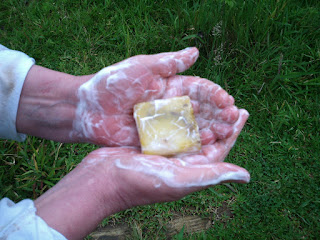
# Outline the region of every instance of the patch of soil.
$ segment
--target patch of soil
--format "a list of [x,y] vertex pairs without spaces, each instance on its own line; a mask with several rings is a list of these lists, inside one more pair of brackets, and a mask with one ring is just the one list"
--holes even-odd
[[[170,239],[181,231],[184,226],[184,233],[189,234],[204,231],[210,228],[217,222],[227,223],[234,215],[227,202],[222,202],[221,206],[214,209],[210,218],[203,218],[199,216],[195,215],[182,215],[176,214],[165,226],[167,239]],[[90,234],[91,239],[96,240],[123,240],[132,238],[132,235],[134,231],[133,227],[126,224],[119,223],[112,226],[101,227],[97,228],[94,232]]]

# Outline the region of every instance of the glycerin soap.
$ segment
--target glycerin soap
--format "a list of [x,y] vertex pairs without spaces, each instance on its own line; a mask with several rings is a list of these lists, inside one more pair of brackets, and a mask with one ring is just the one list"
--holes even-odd
[[136,123],[140,140],[142,152],[145,154],[171,156],[181,153],[186,153],[199,151],[201,148],[199,129],[195,119],[190,99],[187,95],[180,97],[176,97],[168,99],[161,99],[139,103],[134,106],[134,116]]

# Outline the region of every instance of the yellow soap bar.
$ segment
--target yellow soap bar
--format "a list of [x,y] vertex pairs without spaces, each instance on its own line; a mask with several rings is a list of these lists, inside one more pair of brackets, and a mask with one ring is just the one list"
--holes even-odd
[[134,106],[134,115],[139,135],[142,151],[143,154],[162,155],[166,156],[171,155],[175,155],[179,153],[192,152],[200,151],[201,147],[199,129],[194,116],[189,96],[183,96],[181,97],[176,97],[168,99],[160,99],[148,102],[139,103]]

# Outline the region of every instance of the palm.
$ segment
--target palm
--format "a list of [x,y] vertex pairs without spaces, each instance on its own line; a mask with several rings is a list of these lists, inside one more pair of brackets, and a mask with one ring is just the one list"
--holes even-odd
[[148,56],[142,55],[133,57],[106,68],[97,73],[92,79],[81,86],[79,90],[79,95],[80,103],[78,107],[75,128],[79,135],[87,141],[106,146],[139,146],[139,140],[138,135],[133,117],[133,106],[137,103],[156,99],[187,95],[191,97],[196,116],[197,121],[199,125],[203,144],[213,143],[218,139],[224,139],[230,135],[234,123],[238,118],[239,113],[237,108],[233,104],[235,100],[217,85],[207,80],[194,77],[177,76],[176,73],[184,71],[192,65],[196,60],[199,52],[194,48],[186,50],[174,53],[166,53]]
[[234,130],[230,136],[223,140],[219,140],[214,143],[203,147],[200,153],[196,155],[191,154],[173,158],[167,158],[160,156],[140,154],[138,149],[132,147],[128,148],[102,148],[89,154],[78,167],[92,168],[100,182],[104,184],[106,182],[115,184],[117,193],[124,202],[126,208],[138,205],[147,204],[162,201],[171,201],[176,200],[194,191],[200,190],[206,187],[224,182],[248,182],[250,177],[246,170],[238,166],[228,163],[223,162],[232,147],[244,124],[248,116],[246,110],[241,110],[239,119],[235,124]]

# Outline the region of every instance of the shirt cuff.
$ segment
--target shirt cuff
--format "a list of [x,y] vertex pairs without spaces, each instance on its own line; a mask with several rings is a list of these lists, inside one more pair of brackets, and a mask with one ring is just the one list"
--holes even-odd
[[29,239],[38,240],[42,239],[51,240],[67,240],[64,236],[52,228],[47,225],[43,219],[36,215],[36,209],[32,200],[28,199],[23,200],[16,204],[7,198],[3,198],[0,202],[0,239],[13,240],[22,240]]
[[0,138],[13,139],[11,140],[24,141],[27,135],[18,133],[16,127],[16,120],[20,97],[23,85],[26,77],[31,67],[35,64],[35,60],[24,53],[15,50],[11,50],[7,48],[0,44],[0,117]]

